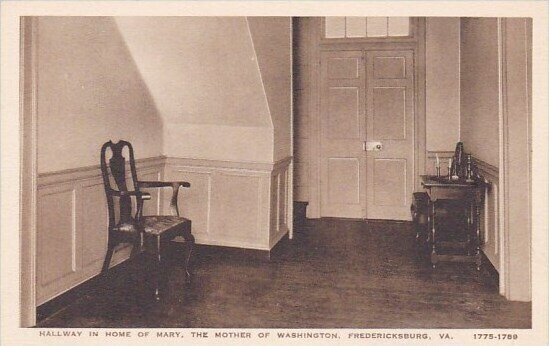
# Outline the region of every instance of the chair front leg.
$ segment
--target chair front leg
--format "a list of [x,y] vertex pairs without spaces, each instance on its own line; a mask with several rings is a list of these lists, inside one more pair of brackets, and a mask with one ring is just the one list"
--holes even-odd
[[155,249],[156,264],[155,269],[155,298],[157,301],[160,300],[160,284],[162,280],[163,276],[162,274],[163,268],[162,248],[161,243],[161,237],[157,236],[155,240],[156,240]]
[[134,240],[132,245],[132,249],[130,254],[130,258],[134,258],[135,257],[140,253],[142,249],[143,240],[143,235],[141,234],[139,238]]
[[110,262],[111,262],[114,251],[114,245],[110,240],[108,243],[108,248],[103,264],[101,273],[104,275],[107,273],[110,266]]
[[185,240],[185,242],[187,249],[185,260],[185,264],[186,284],[190,284],[192,280],[191,270],[190,269],[190,265],[191,259],[195,244],[195,239],[191,232],[190,231],[183,233],[183,237]]

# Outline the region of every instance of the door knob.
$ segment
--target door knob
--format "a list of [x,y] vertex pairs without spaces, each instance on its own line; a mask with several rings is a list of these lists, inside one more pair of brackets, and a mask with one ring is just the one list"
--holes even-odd
[[368,141],[363,143],[363,149],[366,151],[381,151],[383,148],[383,146],[381,142],[372,142]]

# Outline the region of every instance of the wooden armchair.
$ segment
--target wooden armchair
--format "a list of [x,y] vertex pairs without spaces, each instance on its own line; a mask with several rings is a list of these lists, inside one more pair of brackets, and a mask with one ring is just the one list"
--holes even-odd
[[[101,168],[107,200],[109,217],[108,232],[108,248],[102,269],[102,274],[107,272],[116,246],[121,243],[132,243],[133,245],[131,257],[143,251],[153,255],[155,259],[156,267],[155,298],[159,300],[159,282],[164,265],[165,245],[178,236],[183,237],[188,247],[185,258],[185,264],[186,282],[190,282],[191,276],[189,265],[194,244],[194,237],[191,233],[191,220],[179,216],[177,201],[180,187],[190,188],[190,183],[184,182],[138,181],[137,176],[133,148],[129,142],[123,140],[116,143],[109,141],[104,144],[101,149]],[[142,188],[162,188],[171,187],[173,191],[170,207],[172,215],[165,215],[143,216],[143,202],[151,198],[149,193],[141,191]],[[126,167],[129,162],[130,174],[126,174]],[[132,197],[135,199],[135,212],[133,209]],[[110,150],[111,156],[107,163],[107,156]],[[127,158],[123,151],[127,148]],[[130,182],[131,189],[127,189]]]

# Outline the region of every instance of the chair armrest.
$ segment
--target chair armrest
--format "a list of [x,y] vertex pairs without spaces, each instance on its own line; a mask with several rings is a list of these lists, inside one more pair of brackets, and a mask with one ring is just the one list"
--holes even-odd
[[178,182],[173,182],[151,181],[138,181],[137,185],[141,188],[153,188],[168,187],[172,187],[172,195],[170,203],[170,209],[173,216],[179,216],[178,197],[179,187],[190,187],[190,183],[182,181]]
[[138,181],[138,183],[139,187],[144,188],[153,188],[168,187],[172,187],[175,189],[179,188],[180,186],[183,187],[189,188],[190,187],[190,183],[182,181],[178,182],[153,181]]
[[110,193],[113,195],[118,197],[135,196],[143,200],[149,200],[151,199],[151,195],[149,193],[140,191],[117,191],[119,190],[110,189]]

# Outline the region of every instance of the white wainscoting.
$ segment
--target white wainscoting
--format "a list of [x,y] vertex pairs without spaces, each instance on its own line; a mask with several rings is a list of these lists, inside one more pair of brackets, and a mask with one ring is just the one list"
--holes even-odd
[[[37,252],[36,257],[37,271],[36,284],[37,306],[98,274],[100,270],[107,250],[108,214],[105,194],[99,166],[94,166],[42,174],[38,175],[37,222]],[[138,177],[142,180],[157,180],[162,178],[164,161],[163,157],[137,160]],[[152,199],[146,202],[144,214],[157,214],[161,209],[160,191],[151,190]],[[112,265],[116,265],[128,258],[130,250],[129,245],[122,245],[113,257]]]
[[[288,232],[290,196],[288,192],[288,168],[291,161],[291,156],[274,164],[177,158],[169,157],[166,161],[164,177],[167,181],[189,181],[192,187],[180,191],[178,203],[182,216],[192,219],[192,231],[198,244],[217,245],[252,249],[269,250]],[[163,198],[167,209],[171,191],[166,189]]]
[[[270,250],[289,231],[291,196],[288,185],[290,157],[273,164],[261,163],[229,162],[158,157],[136,161],[139,180],[182,180],[191,182],[191,188],[179,191],[179,207],[182,215],[192,220],[192,231],[198,243],[264,250]],[[107,248],[108,214],[103,184],[99,166],[39,174],[38,181],[37,274],[36,280],[37,306],[91,278],[100,272]],[[153,199],[145,202],[144,214],[169,214],[169,200],[171,196],[171,188],[159,189],[149,189]],[[121,245],[113,257],[111,267],[129,258],[130,245]]]
[[289,223],[293,221],[290,215],[289,209],[293,202],[291,199],[291,195],[289,191],[291,184],[287,183],[290,176],[289,171],[290,158],[275,164],[271,176],[271,196],[270,221],[269,244],[269,248],[272,249],[285,234],[289,232],[290,227]]
[[502,247],[502,237],[500,223],[500,209],[498,196],[499,192],[499,187],[498,168],[474,158],[474,161],[478,168],[480,173],[490,184],[490,188],[486,190],[484,201],[484,207],[481,213],[481,227],[482,249],[484,253],[497,271],[501,274],[502,264],[500,260]]

